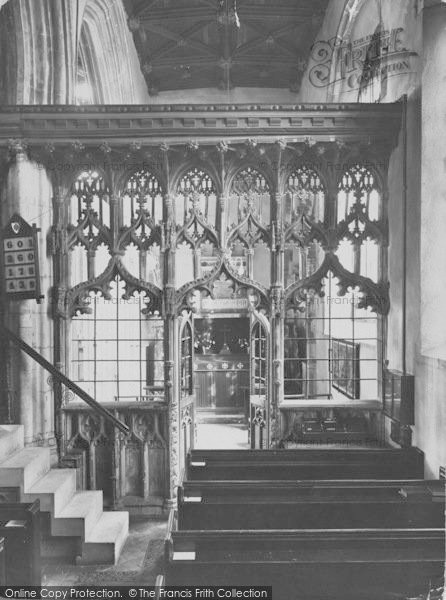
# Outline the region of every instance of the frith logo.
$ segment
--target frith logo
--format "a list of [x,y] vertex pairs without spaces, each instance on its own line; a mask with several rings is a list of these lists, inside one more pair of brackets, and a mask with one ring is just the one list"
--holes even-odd
[[407,49],[404,42],[404,28],[396,28],[391,30],[384,30],[365,37],[351,41],[347,41],[336,37],[328,41],[318,41],[312,46],[311,59],[315,63],[309,71],[310,82],[316,87],[326,87],[344,81],[350,89],[356,89],[366,85],[371,81],[378,77],[383,80],[394,75],[412,72],[411,58],[419,55]]

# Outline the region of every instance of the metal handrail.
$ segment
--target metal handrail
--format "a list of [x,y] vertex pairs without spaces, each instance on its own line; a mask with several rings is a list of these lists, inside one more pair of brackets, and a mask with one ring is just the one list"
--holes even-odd
[[130,433],[129,427],[115,416],[108,410],[95,400],[86,392],[57,369],[40,354],[5,326],[1,326],[1,330],[6,337],[45,369],[56,379],[70,390],[87,404],[94,410],[121,431],[126,434]]

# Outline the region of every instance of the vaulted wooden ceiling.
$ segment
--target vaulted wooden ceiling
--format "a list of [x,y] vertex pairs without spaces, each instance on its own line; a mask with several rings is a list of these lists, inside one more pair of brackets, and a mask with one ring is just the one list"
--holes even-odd
[[300,82],[313,43],[321,26],[328,0],[124,0],[129,17],[129,26],[132,31],[150,94],[154,95],[161,91],[215,87],[226,90],[236,87],[254,87],[287,88],[295,92],[299,90]]

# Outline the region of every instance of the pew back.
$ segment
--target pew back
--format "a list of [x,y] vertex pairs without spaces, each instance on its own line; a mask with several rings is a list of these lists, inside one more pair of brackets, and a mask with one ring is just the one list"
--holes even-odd
[[[204,530],[219,529],[293,529],[324,528],[330,529],[351,528],[414,528],[441,527],[444,521],[444,489],[439,482],[430,482],[409,480],[396,482],[385,481],[377,482],[345,482],[340,481],[324,482],[272,482],[186,482],[179,489],[179,529],[200,529]],[[443,494],[433,493],[442,489]]]
[[252,480],[359,479],[421,479],[424,474],[424,454],[415,448],[401,449],[378,448],[376,449],[329,449],[321,450],[310,449],[288,450],[249,450],[233,451],[217,450],[192,450],[188,458],[186,475],[188,480]]
[[441,576],[444,560],[444,548],[445,538],[443,529],[403,530],[371,530],[365,529],[328,531],[318,530],[199,531],[172,531],[166,551],[167,567],[167,584],[172,585],[253,585],[272,585],[275,600],[294,598],[351,598],[373,600],[420,593],[427,588],[430,582]]
[[38,500],[32,503],[26,503],[0,504],[0,537],[5,538],[5,573],[6,585],[18,585],[41,586],[40,525],[40,505]]

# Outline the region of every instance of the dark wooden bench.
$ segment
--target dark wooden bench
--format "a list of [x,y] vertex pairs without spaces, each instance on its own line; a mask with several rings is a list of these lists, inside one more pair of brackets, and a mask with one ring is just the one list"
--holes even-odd
[[6,570],[5,549],[5,541],[3,537],[0,537],[0,586],[5,586],[6,584]]
[[416,448],[400,449],[374,448],[372,449],[339,449],[257,450],[193,450],[188,457],[186,475],[188,480],[271,480],[340,479],[421,479],[424,474],[424,454]]
[[5,585],[18,585],[41,586],[41,557],[40,544],[41,540],[40,527],[40,505],[38,500],[32,503],[0,503],[0,537],[5,539]]
[[403,530],[398,529],[312,530],[177,531],[173,526],[166,541],[166,585],[273,585],[273,600],[307,599],[380,600],[417,595],[427,590],[431,582],[441,577],[444,567],[444,552],[445,536],[444,529],[425,529]]
[[444,522],[444,483],[439,481],[407,480],[403,481],[378,481],[260,482],[185,482],[179,487],[178,502],[178,529],[226,530],[241,529],[292,529],[325,528],[330,529],[353,528],[422,528],[441,527]]

